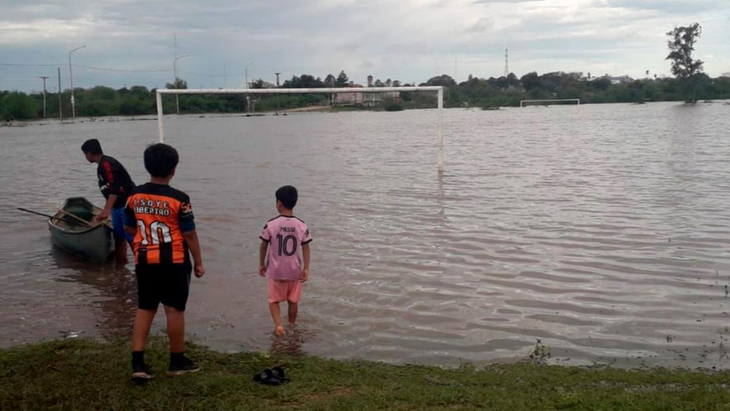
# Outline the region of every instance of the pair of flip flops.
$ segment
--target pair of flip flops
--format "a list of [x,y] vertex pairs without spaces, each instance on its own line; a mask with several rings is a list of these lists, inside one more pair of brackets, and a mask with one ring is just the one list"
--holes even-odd
[[280,367],[274,367],[268,370],[268,368],[261,372],[254,375],[253,380],[261,384],[275,386],[280,385],[286,383],[290,381],[286,376],[284,370]]

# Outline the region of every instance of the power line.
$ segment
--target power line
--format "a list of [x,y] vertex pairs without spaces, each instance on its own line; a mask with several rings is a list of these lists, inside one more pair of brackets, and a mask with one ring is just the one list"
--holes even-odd
[[179,72],[189,74],[201,76],[212,77],[222,78],[227,77],[240,77],[245,76],[245,72],[241,73],[231,74],[211,74],[201,73],[184,70],[178,69]]
[[[178,69],[178,72],[182,73],[195,75],[208,77],[212,77],[223,78],[227,75],[223,74],[211,74],[201,73],[184,70]],[[238,76],[240,75],[236,75],[228,74],[227,76],[230,77],[234,76]]]
[[[168,69],[122,69],[90,66],[78,64],[71,64],[71,67],[104,72],[131,73],[141,73],[145,74],[156,73],[169,73],[174,70]],[[213,78],[241,77],[246,76],[245,72],[236,73],[232,74],[228,73],[218,74],[205,73],[183,70],[178,70],[179,72],[191,75]],[[35,64],[13,63],[4,63],[0,62],[0,67],[54,67],[66,64]],[[37,77],[14,76],[16,77],[3,77],[3,80],[7,80],[24,81],[28,82],[32,79],[37,79]]]
[[168,73],[172,70],[168,69],[164,69],[144,70],[117,69],[109,68],[103,68],[81,65],[74,64],[71,66],[75,67],[84,68],[93,70],[104,71],[116,72],[139,73],[159,73],[163,72]]
[[0,63],[0,66],[22,67],[55,67],[63,64],[64,63],[50,64],[30,64],[10,63]]
[[[158,69],[142,70],[126,69],[104,68],[98,67],[88,66],[76,64],[72,64],[72,67],[84,68],[86,69],[102,71],[118,72],[139,73],[150,73],[165,72],[169,72],[172,70],[166,69]],[[54,67],[66,64],[31,64],[9,63],[0,63],[0,66],[17,67]]]
[[[133,73],[168,73],[174,71],[170,69],[149,69],[145,70],[139,69],[122,69],[98,67],[75,64],[70,65],[74,67],[92,70],[112,72]],[[189,74],[208,77],[222,78],[227,77],[240,77],[245,76],[245,72],[230,74],[218,74],[202,73],[184,70],[178,70],[179,72]],[[0,63],[0,66],[17,67],[55,67],[61,64],[31,64],[9,63]]]

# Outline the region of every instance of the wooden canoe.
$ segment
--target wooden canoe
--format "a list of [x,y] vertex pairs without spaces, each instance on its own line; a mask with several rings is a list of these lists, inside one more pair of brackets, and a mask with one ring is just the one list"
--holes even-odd
[[61,209],[66,212],[91,223],[91,227],[80,222],[76,224],[61,212],[56,213],[48,222],[51,235],[54,244],[64,251],[95,262],[105,261],[113,250],[112,228],[108,222],[102,223],[94,222],[94,216],[100,213],[101,209],[82,197],[74,197],[66,200]]

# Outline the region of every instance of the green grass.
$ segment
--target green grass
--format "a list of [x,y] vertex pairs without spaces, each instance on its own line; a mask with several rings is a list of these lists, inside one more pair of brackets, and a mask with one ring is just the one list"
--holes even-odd
[[[168,358],[163,340],[155,339],[147,353],[147,361],[159,375],[146,385],[138,386],[128,380],[130,356],[126,341],[103,343],[81,340],[65,340],[0,350],[0,410],[36,410],[47,409],[80,410],[461,410],[492,409],[517,410],[559,410],[580,409],[603,410],[701,410],[730,409],[730,374],[659,369],[641,370],[597,369],[524,364],[494,365],[479,371],[467,366],[456,369],[414,366],[394,366],[371,362],[344,362],[311,357],[292,359],[276,359],[260,353],[223,354],[198,346],[191,346],[188,353],[204,368],[199,373],[173,378],[164,376]],[[290,375],[293,382],[281,387],[261,386],[251,381],[252,374],[281,361]]]

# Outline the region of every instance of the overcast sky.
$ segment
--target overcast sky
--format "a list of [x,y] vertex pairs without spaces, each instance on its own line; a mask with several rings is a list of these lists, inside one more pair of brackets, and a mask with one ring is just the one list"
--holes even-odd
[[[699,22],[705,30],[695,55],[705,61],[706,72],[714,77],[730,71],[730,0],[361,0],[99,0],[93,1],[67,0],[0,0],[0,64],[61,64],[63,89],[68,87],[68,50],[85,44],[86,48],[73,53],[73,63],[91,67],[149,72],[105,71],[74,67],[74,86],[89,87],[96,85],[162,87],[173,79],[174,39],[177,35],[177,54],[190,56],[179,61],[180,77],[186,79],[191,87],[243,87],[245,67],[250,61],[249,80],[260,78],[273,82],[277,71],[282,73],[282,79],[307,72],[323,78],[343,70],[356,82],[365,84],[368,73],[377,78],[419,83],[444,72],[462,81],[470,74],[480,77],[500,76],[504,71],[504,48],[510,48],[509,70],[520,76],[528,72],[573,71],[641,77],[647,69],[656,74],[669,74],[665,33],[675,26]],[[52,76],[48,90],[56,90],[56,67],[16,67],[0,65],[0,89],[31,91],[42,89],[40,75]]]

